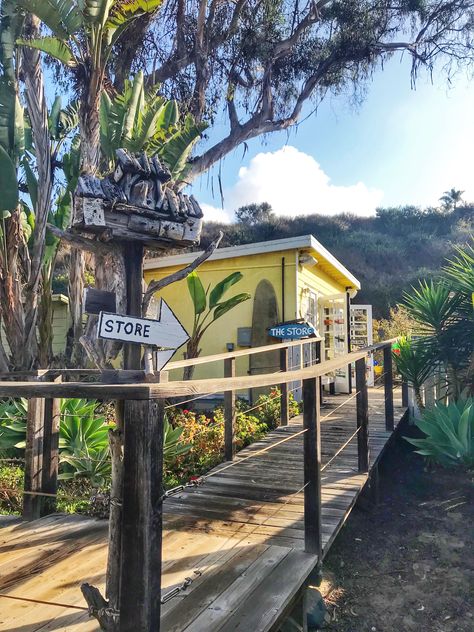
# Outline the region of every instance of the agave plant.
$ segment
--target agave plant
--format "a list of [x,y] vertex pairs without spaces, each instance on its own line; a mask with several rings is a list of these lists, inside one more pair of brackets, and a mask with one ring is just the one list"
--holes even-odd
[[177,457],[186,453],[193,447],[189,444],[186,444],[181,441],[181,437],[185,428],[179,427],[173,428],[167,417],[165,417],[163,430],[164,436],[164,447],[163,456],[165,465],[171,464]]
[[[205,289],[197,273],[193,271],[187,278],[188,290],[192,300],[194,311],[193,329],[187,345],[187,358],[194,358],[199,356],[200,352],[199,345],[204,334],[211,325],[230,310],[251,298],[250,294],[246,293],[238,294],[226,300],[222,300],[225,293],[235,284],[243,278],[242,272],[234,272],[218,283],[211,290],[210,285]],[[184,379],[191,379],[194,367],[185,367],[184,374]]]
[[439,403],[423,413],[422,418],[416,421],[416,426],[427,436],[421,439],[404,438],[417,448],[416,452],[444,466],[463,465],[470,467],[474,466],[474,398],[464,400],[461,399],[448,405]]
[[88,479],[92,487],[100,488],[106,486],[110,481],[112,469],[109,449],[105,448],[98,450],[90,450],[86,447],[71,454],[65,452],[61,452],[60,457],[60,465],[62,470],[58,477],[59,480],[72,480],[82,478]]

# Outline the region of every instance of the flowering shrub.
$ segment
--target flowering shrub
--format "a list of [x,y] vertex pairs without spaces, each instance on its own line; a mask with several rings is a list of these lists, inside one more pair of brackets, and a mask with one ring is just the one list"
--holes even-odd
[[[199,476],[212,468],[223,460],[224,446],[224,411],[221,407],[214,410],[212,416],[186,409],[170,408],[168,412],[168,419],[172,426],[182,430],[179,441],[191,447],[188,451],[165,463],[165,487],[171,487],[190,480],[194,476]],[[250,406],[246,400],[238,400],[236,406],[236,448],[239,450],[255,441],[259,440],[268,430],[276,428],[280,425],[280,390],[275,386],[268,395],[261,395],[254,406]],[[289,401],[290,418],[299,414],[299,406],[290,392]]]
[[[262,423],[265,423],[269,429],[274,429],[280,426],[281,410],[281,390],[277,387],[273,387],[271,390],[269,395],[261,394],[254,405],[259,407],[254,409],[252,413],[258,417]],[[290,418],[299,414],[299,406],[294,398],[293,393],[289,393],[289,414]]]
[[[191,445],[191,449],[185,454],[179,456],[171,463],[166,464],[165,479],[167,485],[189,480],[193,476],[199,475],[209,470],[223,460],[224,442],[224,412],[222,408],[216,409],[212,418],[192,411],[171,408],[168,412],[170,423],[175,427],[179,427],[183,430],[180,439],[183,443]],[[247,415],[241,412],[237,412],[236,419],[236,447],[239,449],[262,437],[269,429],[256,415]]]

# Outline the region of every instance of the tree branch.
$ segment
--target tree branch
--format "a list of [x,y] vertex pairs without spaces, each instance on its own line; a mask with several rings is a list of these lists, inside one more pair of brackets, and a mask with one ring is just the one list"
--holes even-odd
[[169,285],[185,278],[212,255],[217,248],[224,234],[220,231],[218,236],[199,257],[196,258],[191,264],[172,274],[159,280],[154,280],[149,283],[146,291],[144,294],[142,305],[142,312],[143,316],[146,316],[150,302],[154,294]]

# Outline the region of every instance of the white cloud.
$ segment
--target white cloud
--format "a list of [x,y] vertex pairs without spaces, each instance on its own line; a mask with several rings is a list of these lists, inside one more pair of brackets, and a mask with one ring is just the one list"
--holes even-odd
[[[384,194],[381,190],[369,188],[362,182],[345,186],[332,185],[330,179],[313,157],[291,146],[286,146],[274,152],[259,153],[251,160],[249,166],[240,168],[237,183],[224,191],[225,208],[234,210],[245,204],[266,202],[270,203],[277,215],[293,216],[316,213],[331,215],[343,212],[348,212],[363,216],[373,215],[377,206],[381,203]],[[203,205],[214,212],[223,213],[218,209]],[[206,219],[211,219],[211,211],[208,218],[205,214]]]
[[208,222],[217,222],[227,224],[231,223],[232,220],[231,213],[230,213],[224,209],[213,206],[205,203],[201,203],[200,205],[204,215],[204,220]]

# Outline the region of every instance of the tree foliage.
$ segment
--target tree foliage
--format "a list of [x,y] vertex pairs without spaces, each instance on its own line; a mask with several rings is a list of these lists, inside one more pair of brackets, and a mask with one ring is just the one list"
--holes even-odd
[[253,203],[240,207],[235,213],[236,218],[238,223],[245,224],[253,226],[264,222],[268,222],[272,220],[274,216],[271,205],[265,202],[259,204]]

